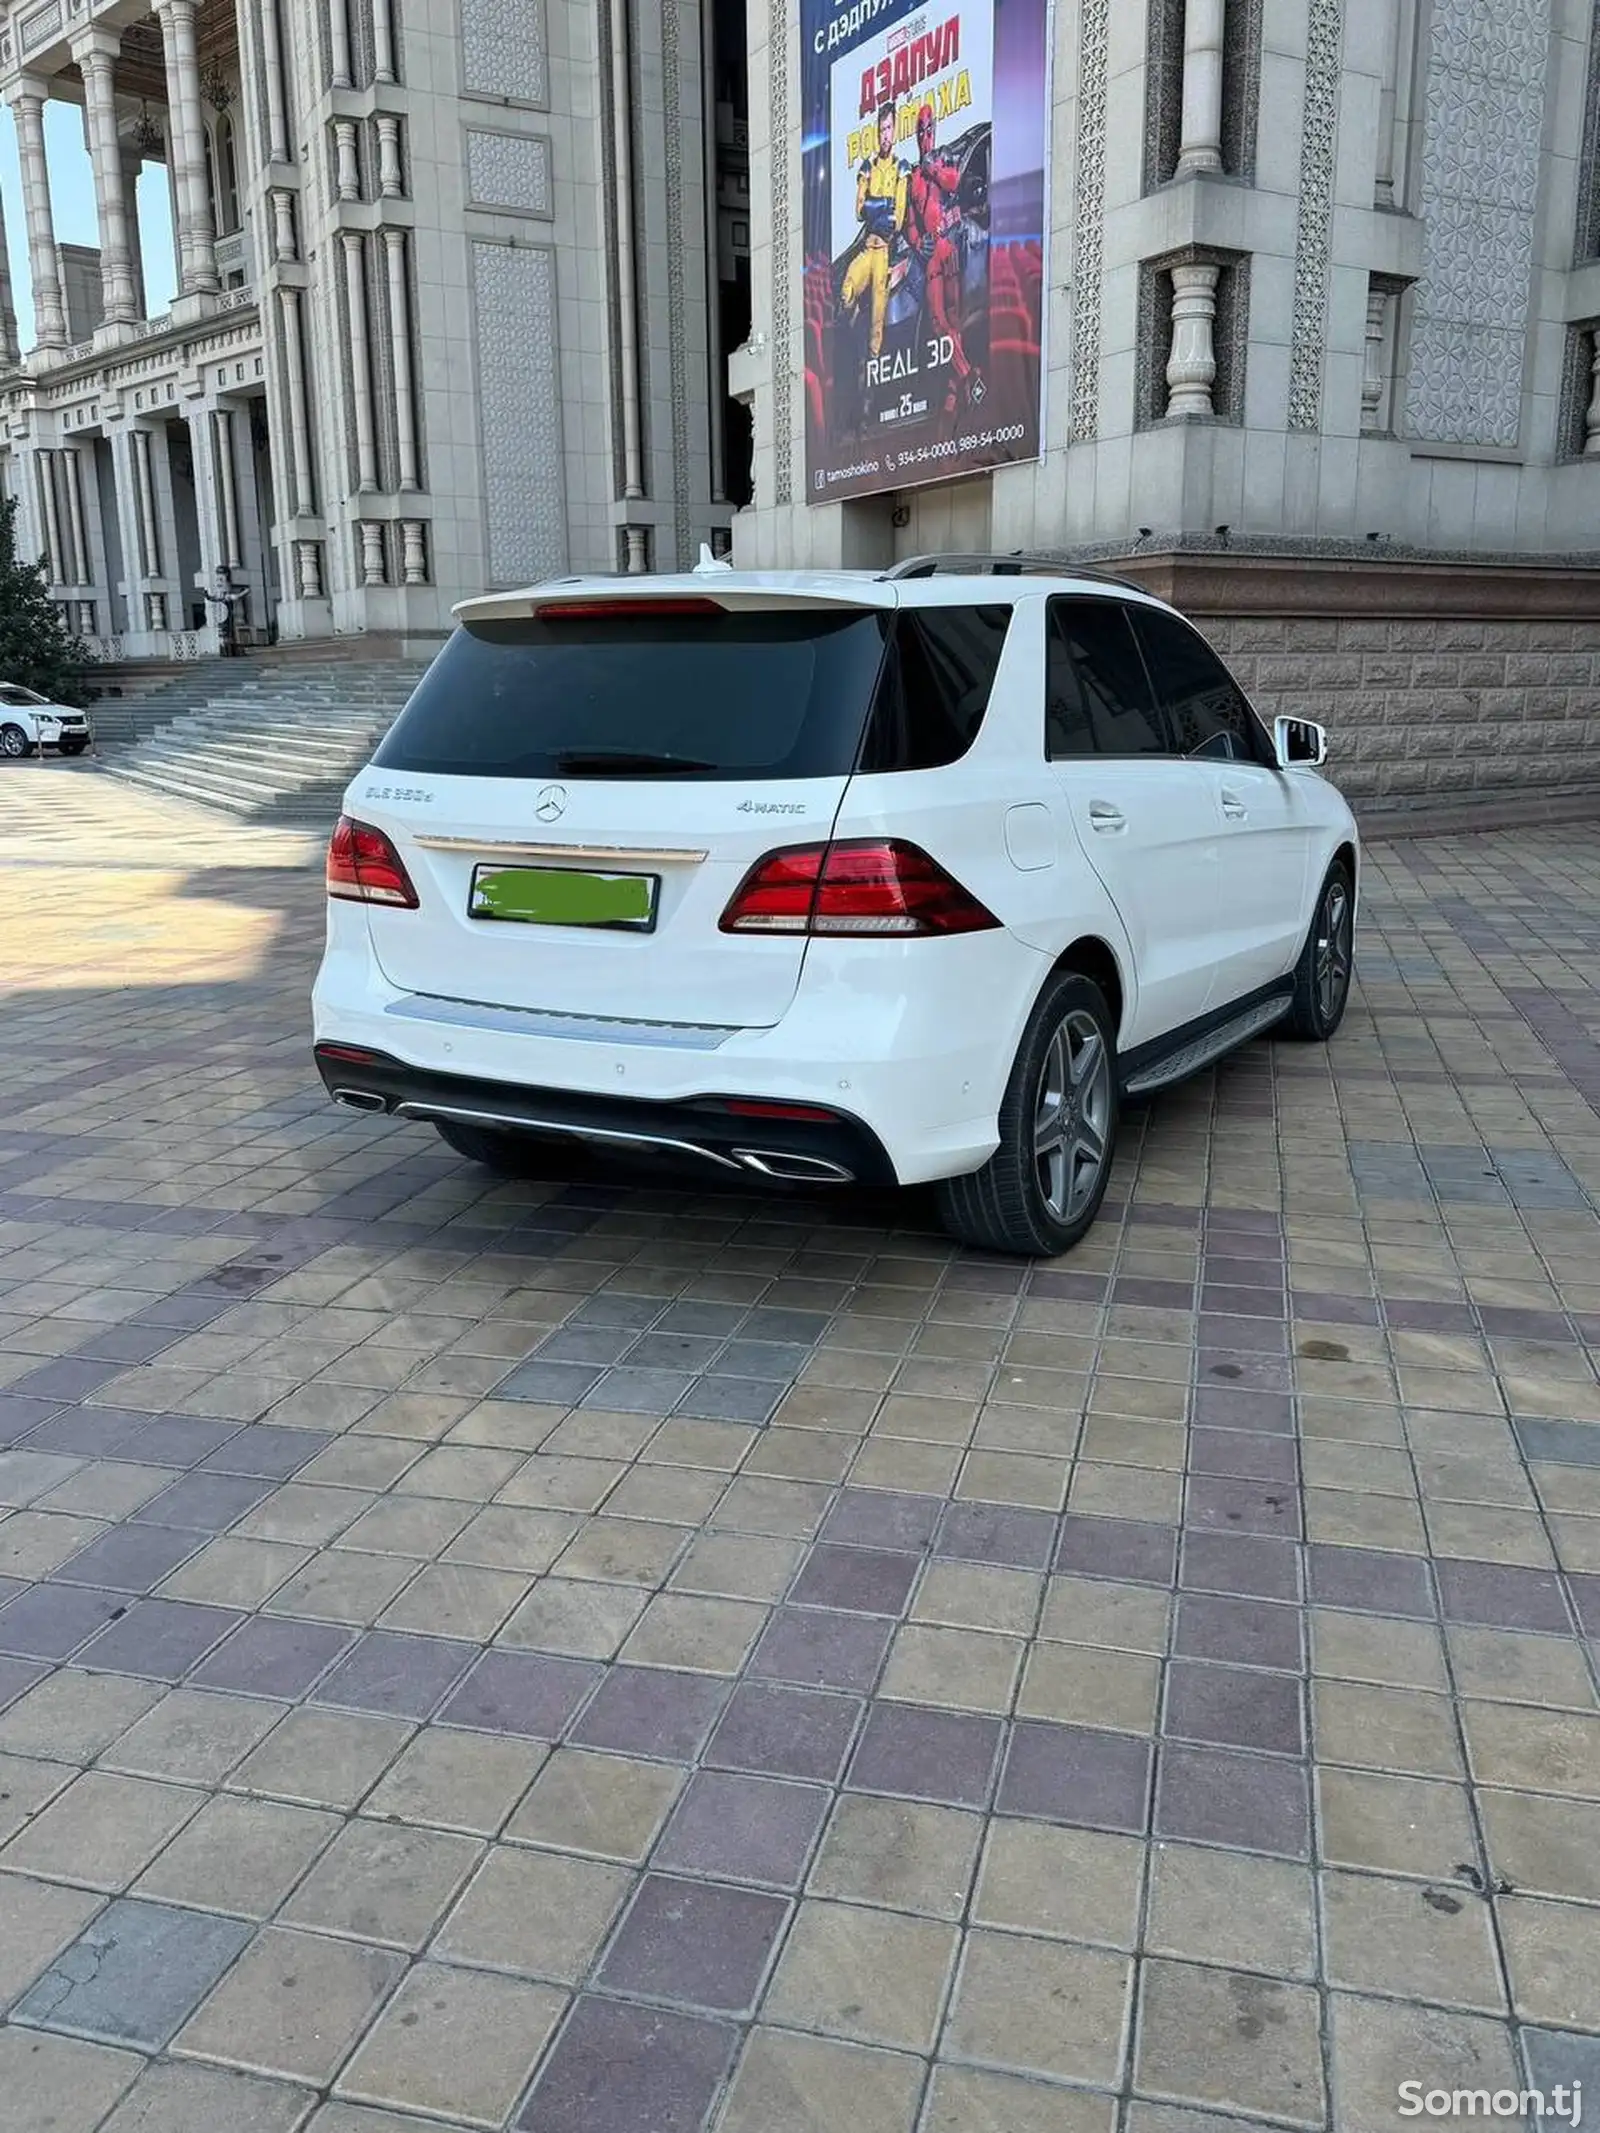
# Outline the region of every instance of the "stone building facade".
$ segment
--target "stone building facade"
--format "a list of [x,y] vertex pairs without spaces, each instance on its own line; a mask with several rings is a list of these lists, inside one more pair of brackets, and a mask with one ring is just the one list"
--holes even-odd
[[978,478],[835,505],[807,501],[801,415],[807,364],[800,312],[800,24],[794,0],[750,0],[751,77],[771,83],[770,107],[751,106],[755,320],[733,380],[754,411],[756,510],[740,523],[737,551],[751,562],[828,561],[942,547],[1125,547],[1216,534],[1535,557],[1600,550],[1600,6],[1589,0],[1056,0],[1052,14],[1043,307],[1044,449],[1039,459]]
[[[218,572],[226,568],[247,642],[363,635],[424,642],[444,631],[455,599],[565,570],[669,568],[726,534],[733,512],[722,470],[743,418],[725,400],[725,354],[746,332],[748,209],[743,214],[742,10],[712,0],[236,0],[0,0],[0,89],[16,125],[23,198],[3,203],[24,233],[37,345],[20,351],[0,229],[0,468],[65,610],[103,658],[203,657],[219,645]],[[80,106],[97,199],[98,251],[58,242],[42,116],[48,98]],[[151,315],[139,253],[133,182],[152,164],[169,178],[179,286],[172,305]]]
[[[801,21],[816,25],[822,1],[750,0],[751,77],[771,84],[769,104],[751,103],[753,329],[731,372],[754,423],[754,506],[735,520],[735,556],[746,564],[879,564],[920,551],[1029,549],[1109,561],[1178,600],[1231,656],[1262,707],[1330,722],[1336,776],[1371,810],[1600,803],[1600,3],[1581,0],[1056,0],[1049,13],[1043,286],[1035,335],[1042,377],[1041,455],[988,472],[834,503],[814,501],[807,480],[808,333],[798,295],[804,266]],[[870,18],[898,0],[866,0]]]

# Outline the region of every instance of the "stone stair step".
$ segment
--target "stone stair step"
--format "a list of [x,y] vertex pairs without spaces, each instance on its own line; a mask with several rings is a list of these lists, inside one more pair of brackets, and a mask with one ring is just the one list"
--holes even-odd
[[240,818],[330,828],[349,780],[372,755],[425,670],[425,663],[400,661],[291,663],[274,668],[254,659],[247,662],[217,662],[214,670],[176,677],[149,690],[145,705],[123,698],[103,721],[100,766],[107,774],[146,789],[185,798]]

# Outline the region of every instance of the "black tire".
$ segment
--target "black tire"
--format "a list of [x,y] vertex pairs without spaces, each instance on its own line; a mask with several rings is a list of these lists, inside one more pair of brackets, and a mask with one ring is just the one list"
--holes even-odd
[[[940,1182],[937,1193],[940,1217],[948,1233],[966,1246],[1013,1255],[1054,1257],[1071,1249],[1091,1228],[1103,1199],[1114,1157],[1120,1105],[1115,1023],[1101,990],[1077,973],[1060,973],[1047,984],[1025,1030],[999,1112],[1000,1146],[981,1170]],[[1061,1127],[1060,1145],[1042,1143],[1039,1129],[1048,1112]],[[1099,1041],[1098,1057],[1085,1057],[1091,1035]],[[1075,1085],[1068,1095],[1063,1067]],[[1090,1162],[1090,1135],[1099,1155]]]
[[1327,1042],[1339,1028],[1347,1008],[1354,963],[1354,892],[1349,866],[1340,858],[1330,868],[1319,891],[1310,929],[1295,969],[1292,1010],[1285,1026],[1289,1033],[1305,1042]]
[[13,722],[0,727],[0,756],[14,760],[27,758],[34,753],[34,744],[28,737],[24,728]]
[[82,755],[87,751],[87,741],[75,740],[59,743],[58,753],[63,757],[74,758]]

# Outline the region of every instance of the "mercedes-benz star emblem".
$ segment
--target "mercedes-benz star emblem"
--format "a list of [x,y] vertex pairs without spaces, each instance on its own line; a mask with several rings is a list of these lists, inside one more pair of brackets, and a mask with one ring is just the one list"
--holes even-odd
[[535,812],[538,820],[547,823],[556,821],[564,814],[567,803],[567,791],[562,785],[549,785],[540,791],[536,801]]

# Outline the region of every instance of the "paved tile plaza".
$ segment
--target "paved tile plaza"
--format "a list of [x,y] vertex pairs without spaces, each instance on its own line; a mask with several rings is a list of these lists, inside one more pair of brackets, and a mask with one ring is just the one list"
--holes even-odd
[[1223,2127],[1402,2127],[1397,2087],[1600,2086],[1600,1005],[1600,832],[1582,827],[1375,848],[1370,857],[1359,999],[1332,1053],[1268,1044],[1134,1118],[1103,1223],[1070,1260],[1032,1267],[952,1254],[918,1199],[754,1198],[573,1164],[496,1187],[423,1132],[334,1113],[309,1070],[306,996],[321,933],[321,887],[302,840],[205,824],[87,777],[22,768],[0,784],[0,2009],[0,2117],[23,2133],[420,2133],[423,2125],[585,2133],[1222,2133]]

